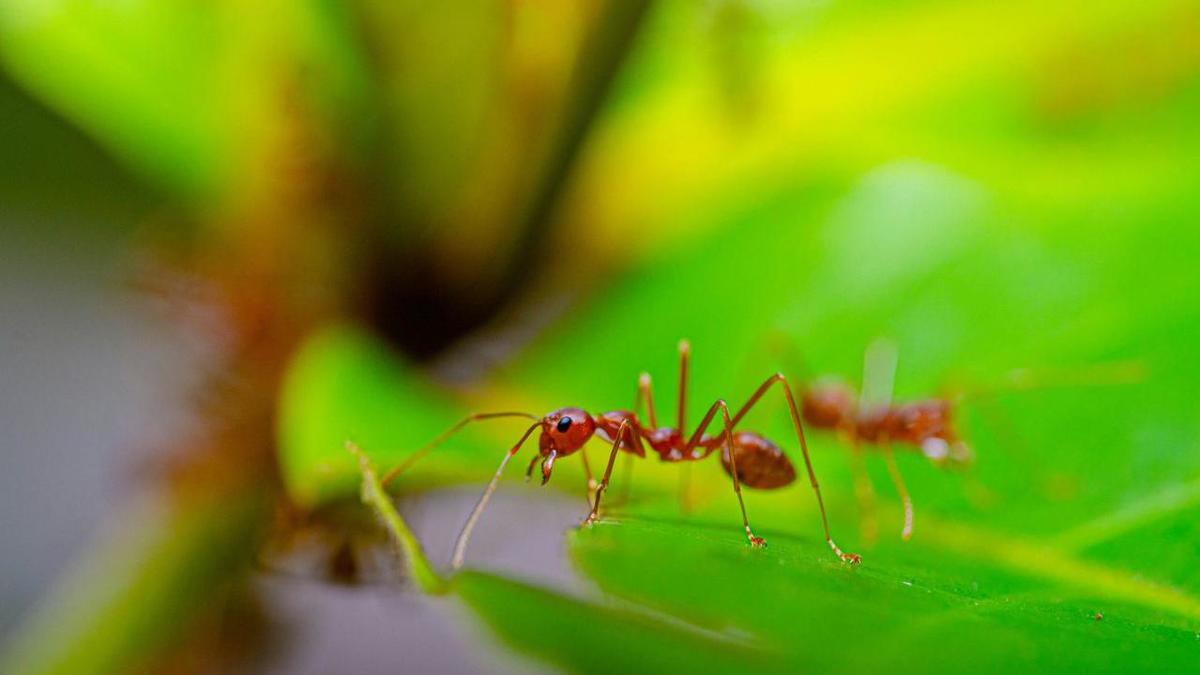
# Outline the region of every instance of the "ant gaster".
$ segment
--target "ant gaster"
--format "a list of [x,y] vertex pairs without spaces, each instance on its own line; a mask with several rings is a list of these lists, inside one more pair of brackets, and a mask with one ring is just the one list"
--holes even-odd
[[[452,567],[460,568],[472,530],[492,495],[507,464],[534,432],[539,430],[538,451],[529,464],[527,477],[540,460],[543,484],[549,480],[556,460],[580,451],[594,435],[612,444],[605,472],[596,488],[590,511],[582,524],[589,525],[597,520],[601,501],[610,479],[617,454],[621,452],[645,458],[647,447],[666,462],[698,462],[720,450],[721,465],[730,476],[740,507],[744,530],[751,547],[762,547],[766,541],[752,533],[740,488],[773,489],[791,484],[797,475],[792,463],[779,447],[757,432],[734,430],[743,418],[773,385],[778,385],[786,400],[811,486],[815,495],[827,544],[838,558],[852,564],[860,563],[860,556],[842,551],[831,537],[819,485],[810,460],[798,403],[785,376],[778,373],[767,378],[732,416],[725,399],[715,401],[690,436],[686,436],[685,404],[690,348],[687,341],[681,341],[678,413],[675,426],[659,426],[654,410],[649,377],[643,374],[639,380],[637,404],[644,402],[648,411],[645,425],[632,410],[615,410],[594,416],[577,407],[560,408],[541,417],[522,412],[471,414],[384,476],[384,485],[470,422],[503,417],[523,417],[535,421],[512,447],[506,451],[497,470],[461,530],[454,549]],[[720,413],[723,429],[715,436],[705,433]]]

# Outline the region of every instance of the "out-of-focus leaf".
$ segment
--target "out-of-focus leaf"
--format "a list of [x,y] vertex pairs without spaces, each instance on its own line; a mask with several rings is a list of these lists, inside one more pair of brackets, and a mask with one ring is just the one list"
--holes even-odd
[[[364,330],[350,325],[334,325],[317,332],[300,348],[291,363],[281,391],[278,426],[280,468],[287,491],[296,502],[307,507],[350,496],[361,483],[360,468],[344,447],[349,440],[359,446],[372,463],[385,472],[472,412],[430,384],[417,369],[398,358],[385,344]],[[521,423],[502,419],[468,426],[396,482],[408,486],[483,479],[521,433]],[[509,409],[522,407],[510,400],[504,403]],[[563,467],[568,475],[579,470]]]
[[[286,489],[299,504],[314,505],[333,495],[346,496],[362,481],[358,466],[344,448],[348,440],[358,444],[376,465],[390,466],[421,446],[437,432],[453,423],[453,410],[439,400],[438,396],[380,342],[365,332],[350,326],[333,326],[315,334],[296,352],[281,390],[278,436],[280,468]],[[439,458],[435,455],[430,461],[435,465]]]
[[131,2],[113,3],[55,0],[15,0],[0,6],[0,62],[17,80],[156,185],[167,188],[196,205],[213,206],[203,200],[221,200],[255,182],[248,174],[270,158],[255,155],[290,111],[288,97],[301,85],[340,115],[359,113],[366,91],[362,60],[349,36],[349,16],[319,3],[277,3]]
[[[1044,101],[1058,92],[1080,91],[1084,120],[1113,107],[1132,116],[1158,96],[1193,82],[1197,68],[1194,3],[1167,0],[1147,3],[1008,2],[903,3],[854,2],[827,4],[741,3],[771,29],[744,77],[755,81],[756,115],[730,118],[724,72],[708,66],[721,24],[689,3],[663,3],[647,28],[649,34],[624,77],[616,105],[594,134],[569,206],[575,240],[589,240],[599,253],[623,256],[678,247],[712,221],[694,216],[790,174],[848,168],[860,171],[891,159],[921,156],[954,166],[965,165],[1046,195],[1050,184],[1081,197],[1113,188],[1057,169],[1104,169],[1113,179],[1152,189],[1154,183],[1179,177],[1192,156],[1169,141],[1158,145],[1142,135],[1183,129],[1163,120],[1129,125],[1129,143],[1114,143],[1108,126],[1081,138],[1070,123],[1055,127]],[[1099,168],[1074,143],[1090,138],[1109,161]],[[1134,165],[1161,168],[1157,182]]]
[[213,95],[220,83],[214,66],[219,56],[214,37],[216,17],[201,4],[140,2],[126,3],[64,2],[18,0],[0,7],[0,55],[15,77],[119,155],[173,187],[189,192],[207,192],[218,180],[222,159],[229,155],[228,141],[222,128],[220,98]]

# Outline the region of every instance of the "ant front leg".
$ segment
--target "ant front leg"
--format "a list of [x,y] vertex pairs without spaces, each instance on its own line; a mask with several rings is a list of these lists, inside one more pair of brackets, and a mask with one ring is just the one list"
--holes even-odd
[[861,562],[861,558],[858,554],[842,552],[831,537],[820,488],[813,469],[804,434],[799,409],[790,386],[782,373],[776,373],[763,382],[733,418],[731,426],[736,425],[761,398],[772,385],[779,383],[783,390],[803,456],[807,473],[819,507],[825,538],[832,551],[842,560],[854,564]]
[[454,570],[461,567],[464,560],[466,547],[477,522],[495,490],[505,468],[512,457],[516,455],[524,443],[540,425],[540,420],[528,428],[515,445],[505,453],[499,466],[469,516],[459,534],[455,544],[451,565]]
[[594,501],[590,513],[581,525],[590,526],[597,520],[601,499],[609,483],[617,455],[620,449],[622,440],[627,440],[631,445],[636,440],[632,437],[633,428],[628,419],[624,419],[621,424],[614,438],[612,447],[604,475],[597,488]]

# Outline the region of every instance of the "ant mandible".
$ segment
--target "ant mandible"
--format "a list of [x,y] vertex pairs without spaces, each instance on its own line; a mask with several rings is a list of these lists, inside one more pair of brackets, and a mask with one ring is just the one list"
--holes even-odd
[[[664,462],[699,462],[721,448],[721,464],[732,479],[748,541],[752,547],[765,546],[765,539],[755,535],[750,526],[741,492],[742,485],[756,489],[777,489],[792,483],[797,475],[792,463],[779,447],[758,433],[747,431],[735,432],[735,427],[772,386],[778,384],[786,399],[811,486],[815,495],[827,544],[840,560],[854,564],[862,561],[858,554],[843,552],[831,537],[820,488],[811,463],[798,404],[786,377],[779,372],[767,378],[732,417],[725,399],[714,401],[692,435],[684,436],[686,393],[690,347],[686,340],[679,343],[680,369],[677,425],[660,427],[654,411],[649,376],[639,377],[638,403],[646,402],[648,426],[643,424],[634,411],[616,410],[593,416],[578,407],[560,408],[540,417],[524,412],[475,413],[466,417],[384,476],[381,482],[385,485],[469,423],[503,417],[523,417],[535,421],[508,451],[466,521],[455,544],[451,567],[460,568],[468,541],[479,518],[495,490],[506,465],[535,431],[540,429],[538,451],[529,464],[527,477],[541,461],[542,485],[549,481],[555,461],[579,451],[595,435],[612,444],[605,472],[595,491],[590,512],[581,525],[595,523],[619,451],[645,458],[648,445]],[[704,433],[720,412],[724,430],[714,437]]]

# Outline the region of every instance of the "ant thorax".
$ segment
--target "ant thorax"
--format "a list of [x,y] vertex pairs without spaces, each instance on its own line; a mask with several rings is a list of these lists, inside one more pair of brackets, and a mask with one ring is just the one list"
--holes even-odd
[[646,456],[642,441],[644,430],[635,413],[627,410],[617,410],[604,413],[596,417],[597,433],[600,438],[609,443],[613,443],[620,432],[622,425],[628,425],[629,431],[621,441],[620,450],[642,457]]

